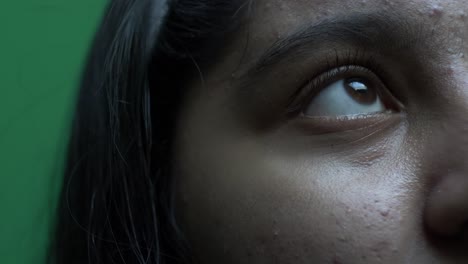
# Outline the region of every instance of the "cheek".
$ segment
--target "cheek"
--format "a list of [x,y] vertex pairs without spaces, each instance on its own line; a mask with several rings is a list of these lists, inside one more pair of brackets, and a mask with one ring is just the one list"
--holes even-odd
[[334,160],[330,155],[302,156],[290,155],[261,141],[238,138],[217,138],[213,135],[208,146],[193,142],[187,148],[181,147],[179,161],[178,206],[180,219],[197,256],[205,263],[232,263],[276,263],[341,262],[347,260],[361,261],[396,260],[411,240],[417,221],[408,216],[413,207],[409,200],[410,194],[404,170],[395,166],[390,170],[383,168],[395,161],[393,153],[381,153],[379,161],[371,165],[359,163],[365,155]]

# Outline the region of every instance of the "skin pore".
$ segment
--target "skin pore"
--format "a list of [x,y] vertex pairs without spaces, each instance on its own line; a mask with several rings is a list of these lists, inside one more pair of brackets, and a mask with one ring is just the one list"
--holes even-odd
[[[245,25],[215,65],[202,73],[204,79],[194,81],[183,101],[178,123],[174,163],[177,191],[177,213],[199,263],[468,263],[468,234],[464,231],[468,220],[468,127],[468,58],[462,53],[468,53],[468,5],[465,0],[377,0],[373,1],[309,0],[257,0]],[[358,89],[364,90],[370,98],[363,100]]]

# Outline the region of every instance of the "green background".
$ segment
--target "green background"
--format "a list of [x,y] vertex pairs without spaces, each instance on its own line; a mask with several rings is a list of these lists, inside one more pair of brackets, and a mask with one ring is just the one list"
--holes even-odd
[[61,173],[73,102],[83,62],[92,37],[105,5],[105,0],[82,0],[78,1],[64,0],[0,0],[0,169],[0,263],[43,263],[44,258],[50,235],[50,226],[60,182]]

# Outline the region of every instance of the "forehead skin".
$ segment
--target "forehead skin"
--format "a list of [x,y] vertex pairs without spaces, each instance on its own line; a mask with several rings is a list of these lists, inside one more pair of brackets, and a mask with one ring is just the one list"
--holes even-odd
[[[203,73],[203,81],[195,81],[186,94],[178,121],[175,154],[178,217],[201,263],[468,263],[467,243],[438,237],[466,220],[462,201],[468,191],[468,166],[464,160],[468,152],[468,63],[464,53],[468,53],[467,5],[465,0],[441,1],[413,0],[314,1],[298,0],[254,1],[246,25],[212,69]],[[316,135],[312,126],[294,119],[282,119],[284,100],[307,78],[317,74],[317,64],[327,52],[327,47],[314,48],[296,47],[306,52],[281,60],[247,86],[245,80],[267,50],[306,26],[350,16],[375,13],[390,13],[405,19],[398,25],[411,24],[425,33],[410,47],[390,49],[378,46],[368,51],[380,54],[377,59],[393,78],[389,85],[405,106],[404,114],[394,116],[362,129],[334,134]],[[333,46],[333,52],[359,50],[351,41]],[[402,33],[395,38],[410,38]]]

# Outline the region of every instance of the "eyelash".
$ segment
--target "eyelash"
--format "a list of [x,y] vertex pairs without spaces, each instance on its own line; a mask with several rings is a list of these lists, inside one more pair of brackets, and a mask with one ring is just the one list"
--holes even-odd
[[[299,115],[302,110],[306,107],[312,98],[328,85],[347,75],[355,76],[360,75],[364,76],[371,75],[376,77],[380,83],[385,84],[388,79],[386,71],[374,56],[370,56],[363,51],[358,51],[345,53],[340,53],[336,50],[333,57],[327,57],[325,65],[321,70],[317,71],[319,73],[308,79],[297,89],[291,97],[287,109],[287,116],[291,117]],[[389,94],[393,94],[389,89],[388,90]],[[353,73],[357,73],[354,75],[350,75]]]

